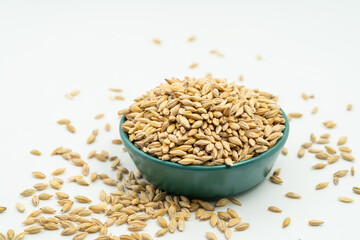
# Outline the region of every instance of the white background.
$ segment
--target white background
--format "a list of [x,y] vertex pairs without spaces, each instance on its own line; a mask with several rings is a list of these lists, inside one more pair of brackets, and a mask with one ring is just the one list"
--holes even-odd
[[[357,239],[360,216],[360,197],[352,192],[352,186],[360,186],[359,145],[359,126],[360,32],[359,1],[110,1],[0,1],[0,134],[1,153],[0,158],[0,205],[7,206],[8,210],[0,215],[0,233],[12,228],[18,233],[24,228],[21,223],[33,209],[30,198],[20,197],[19,192],[39,182],[29,174],[36,170],[49,174],[58,167],[66,167],[64,190],[72,195],[87,195],[97,204],[100,189],[113,190],[99,181],[89,187],[81,187],[66,180],[70,175],[80,174],[80,169],[59,157],[49,157],[50,151],[59,146],[68,147],[81,154],[85,161],[88,151],[105,149],[121,158],[123,166],[135,169],[129,157],[119,146],[111,144],[111,140],[119,136],[117,111],[129,105],[133,99],[162,82],[164,78],[191,76],[200,77],[208,73],[234,81],[242,73],[245,86],[271,92],[280,96],[279,102],[286,112],[302,112],[304,118],[292,120],[289,139],[286,145],[289,150],[288,156],[280,156],[274,168],[282,167],[281,178],[285,181],[281,186],[265,181],[257,187],[236,197],[244,203],[242,207],[233,206],[242,218],[251,225],[247,231],[233,233],[233,239]],[[356,159],[353,163],[342,160],[322,170],[312,170],[311,166],[321,161],[308,153],[301,159],[295,157],[300,144],[308,140],[311,132],[316,134],[331,133],[332,145],[336,144],[338,137],[345,135]],[[211,229],[209,222],[201,222],[192,218],[183,233],[168,234],[161,239],[205,239],[205,231],[212,231],[222,240],[224,236],[216,229]],[[324,181],[331,181],[333,171],[349,168],[354,164],[357,172],[355,177],[348,175],[336,186],[331,182],[325,190],[314,191],[315,184]],[[106,173],[114,177],[116,172],[111,171],[109,162],[103,163],[89,159],[90,172]],[[108,87],[123,88],[126,101],[110,101]],[[55,122],[61,118],[70,118],[77,130],[74,135]],[[60,239],[60,232],[48,231],[25,239]],[[86,145],[86,139],[94,128],[99,128],[99,136],[94,144]],[[304,196],[299,200],[287,199],[283,194],[292,190]],[[82,92],[72,101],[65,98],[64,94],[79,88]],[[307,223],[311,218],[326,221],[322,227],[310,227]],[[354,198],[354,203],[346,204],[336,200],[340,194]],[[24,214],[18,213],[14,205],[17,201],[25,203],[27,209]],[[327,119],[339,123],[335,129],[328,130],[322,124]],[[281,215],[267,211],[269,204],[283,208]],[[145,230],[153,235],[159,228],[156,223],[150,223]],[[126,226],[109,228],[114,234],[127,233]],[[54,199],[41,202],[41,206],[59,207]],[[288,229],[281,228],[284,217],[291,217],[292,221]],[[222,58],[208,54],[211,49],[217,49],[226,56]],[[315,99],[305,101],[301,99],[301,92],[315,95]],[[31,155],[29,151],[35,147],[43,153],[41,157]],[[105,122],[111,122],[112,132],[104,132]],[[320,107],[317,115],[311,115],[309,111],[316,106]],[[97,113],[106,113],[102,120],[93,119]],[[189,64],[199,62],[199,68],[189,70]],[[354,109],[350,112],[346,111],[347,103],[353,103]],[[154,45],[152,38],[159,38],[163,45]],[[197,39],[192,44],[186,41],[193,34]],[[257,54],[263,56],[262,62],[256,59]],[[53,194],[52,188],[45,191]],[[94,239],[94,234],[86,239]]]

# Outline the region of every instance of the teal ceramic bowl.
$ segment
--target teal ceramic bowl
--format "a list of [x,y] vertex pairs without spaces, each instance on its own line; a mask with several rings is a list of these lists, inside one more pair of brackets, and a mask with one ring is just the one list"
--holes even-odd
[[186,166],[168,161],[164,161],[145,153],[139,149],[129,140],[128,136],[121,127],[121,124],[125,122],[125,118],[123,115],[120,122],[120,136],[130,156],[135,164],[146,180],[163,190],[173,194],[189,196],[189,197],[214,198],[232,195],[245,191],[253,187],[262,182],[270,171],[272,167],[279,155],[288,137],[289,131],[289,123],[285,113],[281,110],[286,121],[283,136],[274,146],[267,151],[247,160],[239,162],[230,167],[225,165],[209,166]]

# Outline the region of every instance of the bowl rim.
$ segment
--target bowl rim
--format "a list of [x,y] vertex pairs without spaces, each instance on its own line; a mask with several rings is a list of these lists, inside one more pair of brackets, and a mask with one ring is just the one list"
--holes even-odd
[[119,129],[121,138],[125,145],[129,146],[132,150],[143,157],[148,159],[156,163],[165,165],[169,167],[178,168],[185,170],[207,171],[220,170],[231,169],[241,167],[266,158],[276,152],[281,147],[285,144],[289,134],[289,121],[284,111],[280,107],[280,109],[285,120],[285,128],[283,131],[283,136],[278,140],[274,146],[265,152],[262,153],[255,157],[250,158],[246,160],[235,163],[233,166],[223,165],[206,166],[190,165],[182,165],[178,163],[169,161],[162,160],[144,152],[138,148],[129,140],[128,135],[122,128],[121,126],[125,121],[125,116],[123,115],[120,120]]

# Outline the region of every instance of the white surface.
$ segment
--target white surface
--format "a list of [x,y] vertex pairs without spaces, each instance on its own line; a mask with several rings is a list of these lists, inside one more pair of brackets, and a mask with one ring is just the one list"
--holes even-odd
[[[291,131],[287,146],[289,150],[288,157],[280,156],[274,168],[282,167],[281,177],[285,182],[280,186],[265,181],[257,187],[237,197],[243,202],[243,207],[234,207],[251,226],[246,232],[235,232],[232,239],[355,239],[358,234],[360,196],[354,194],[350,188],[359,184],[359,102],[360,27],[359,2],[354,1],[278,1],[87,1],[0,1],[0,72],[1,132],[0,203],[9,209],[0,215],[0,233],[12,227],[17,233],[23,230],[21,223],[32,210],[31,198],[21,198],[18,193],[40,181],[31,177],[30,171],[39,170],[48,174],[58,167],[68,168],[62,178],[81,173],[80,169],[58,157],[50,157],[49,153],[57,146],[68,147],[81,154],[85,161],[88,151],[106,149],[113,155],[119,155],[123,165],[135,169],[130,159],[118,146],[111,144],[111,140],[118,137],[118,124],[117,111],[127,106],[133,98],[154,87],[167,77],[202,76],[209,72],[218,77],[227,77],[231,82],[243,74],[248,87],[257,88],[280,95],[279,102],[286,112],[302,112],[305,117],[291,121]],[[339,137],[346,134],[356,160],[353,164],[342,160],[322,170],[312,170],[311,166],[320,161],[308,153],[302,160],[296,157],[299,145],[308,140],[310,133],[331,133],[334,145]],[[225,237],[216,229],[211,229],[209,223],[192,220],[183,233],[168,234],[161,239],[205,239],[205,231],[213,231],[221,240]],[[66,182],[62,190],[74,195],[83,194],[98,202],[98,193],[101,189],[112,190],[99,181],[89,188]],[[313,189],[320,181],[331,181],[332,173],[340,169],[349,169],[354,164],[357,171],[355,177],[345,176],[336,187],[331,182],[326,189],[319,191]],[[91,169],[114,176],[109,163],[101,163],[94,159],[88,161]],[[124,89],[125,102],[109,100],[109,87],[119,87]],[[69,117],[78,131],[72,134],[56,123],[57,119]],[[46,232],[25,239],[60,239],[60,232]],[[85,145],[86,139],[94,128],[99,128],[100,132],[95,144]],[[304,197],[300,201],[283,197],[287,191],[296,191]],[[79,88],[82,92],[71,102],[63,94]],[[323,120],[333,120],[339,124],[335,129],[329,130],[322,126]],[[326,221],[322,227],[309,227],[307,221],[311,219],[320,219]],[[337,199],[341,194],[356,199],[352,204],[341,203]],[[28,207],[24,214],[19,214],[14,206],[18,200]],[[278,214],[267,211],[269,204],[283,208],[283,213]],[[125,226],[109,228],[110,233],[118,234],[126,232]],[[226,55],[224,59],[209,54],[210,49],[217,49]],[[302,92],[315,95],[315,99],[306,102],[300,98]],[[293,220],[287,229],[281,229],[283,219],[289,216]],[[159,227],[152,222],[145,230],[153,235]],[[30,155],[29,151],[35,147],[44,154],[40,157]],[[42,202],[40,206],[58,206],[55,200]],[[112,124],[111,132],[105,132],[103,128],[106,121]],[[105,112],[105,119],[94,120],[94,115]],[[153,44],[152,38],[159,38],[164,43],[160,46]],[[194,34],[197,38],[195,42],[189,44],[186,39]],[[345,111],[348,103],[355,104],[352,112]],[[310,115],[313,106],[319,106],[318,114]],[[198,61],[199,67],[192,70],[187,66]],[[262,61],[255,60],[258,54],[264,57]]]

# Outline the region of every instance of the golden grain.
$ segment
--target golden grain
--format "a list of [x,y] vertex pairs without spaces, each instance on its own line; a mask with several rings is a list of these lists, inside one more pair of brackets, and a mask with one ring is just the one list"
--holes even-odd
[[298,158],[302,158],[304,156],[305,152],[305,148],[301,147],[298,151],[298,155],[297,153],[298,157]]
[[235,228],[235,230],[239,231],[243,231],[249,228],[250,224],[248,223],[239,223]]
[[318,107],[314,107],[311,112],[312,114],[316,114],[318,111]]
[[312,168],[317,169],[322,169],[327,166],[327,164],[319,163],[314,165],[313,164]]
[[317,184],[315,188],[317,190],[323,189],[327,187],[329,183],[330,182],[322,182],[318,184]]
[[30,151],[31,154],[39,156],[41,155],[41,152],[39,150],[35,149],[34,149]]
[[69,132],[74,133],[76,132],[76,130],[74,126],[70,124],[66,124],[66,127]]
[[345,136],[343,136],[339,138],[337,144],[338,145],[342,145],[346,143],[347,139],[347,137]]
[[300,199],[301,197],[302,196],[294,192],[289,192],[285,194],[286,197],[294,199]]
[[284,228],[288,227],[289,223],[290,225],[291,219],[290,217],[286,217],[283,222],[282,228],[283,227]]
[[309,225],[314,226],[318,226],[323,224],[324,222],[325,221],[317,220],[310,220],[308,221]]
[[18,202],[17,201],[16,206],[19,212],[23,213],[25,211],[25,207],[22,203]]
[[24,230],[25,232],[30,234],[34,234],[38,233],[43,229],[45,228],[42,226],[33,226],[25,229]]
[[269,211],[277,213],[281,213],[283,211],[281,209],[275,206],[269,206],[268,209]]
[[55,170],[52,172],[52,175],[59,175],[63,174],[66,170],[66,168],[59,168]]
[[345,160],[350,161],[354,161],[355,159],[350,153],[346,152],[341,152],[341,157]]
[[215,234],[211,232],[206,232],[206,238],[209,240],[217,240],[217,238]]
[[351,198],[344,196],[339,196],[338,198],[341,202],[348,203],[352,203],[354,200]]

